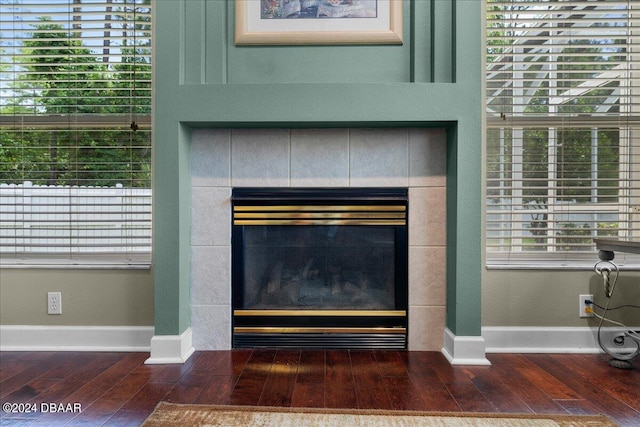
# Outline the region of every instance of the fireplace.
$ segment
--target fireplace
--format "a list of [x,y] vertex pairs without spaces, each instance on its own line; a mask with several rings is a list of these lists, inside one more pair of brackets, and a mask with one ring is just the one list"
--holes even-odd
[[232,194],[232,346],[237,347],[352,348],[384,348],[405,349],[407,345],[408,271],[408,190],[404,188],[234,188]]
[[190,299],[190,311],[194,346],[200,350],[225,350],[233,348],[232,257],[232,192],[234,188],[263,187],[284,189],[293,188],[350,188],[356,191],[362,188],[407,188],[411,204],[407,212],[409,249],[407,349],[412,350],[438,351],[442,348],[446,311],[446,179],[446,130],[439,128],[415,129],[353,129],[196,129],[192,131],[191,154]]

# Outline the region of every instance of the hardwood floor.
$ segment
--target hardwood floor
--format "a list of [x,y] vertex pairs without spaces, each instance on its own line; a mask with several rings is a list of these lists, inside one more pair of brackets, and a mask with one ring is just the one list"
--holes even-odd
[[0,399],[3,404],[13,403],[13,410],[28,404],[36,413],[2,413],[2,426],[22,425],[47,426],[137,426],[149,415],[158,402],[306,407],[369,408],[406,410],[525,413],[606,414],[622,426],[640,426],[640,371],[636,360],[633,371],[610,368],[604,355],[490,354],[491,367],[451,366],[441,354],[434,352],[361,351],[234,350],[196,353],[184,365],[143,365],[148,353],[0,352]]

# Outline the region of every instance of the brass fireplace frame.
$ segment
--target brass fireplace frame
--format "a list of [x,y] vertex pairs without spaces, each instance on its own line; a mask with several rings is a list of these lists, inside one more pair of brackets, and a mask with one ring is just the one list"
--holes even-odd
[[[232,347],[343,348],[382,348],[407,349],[408,305],[408,189],[402,188],[234,188],[232,195]],[[246,309],[242,300],[244,261],[242,250],[246,226],[286,226],[383,226],[392,228],[395,238],[395,310],[343,309]]]

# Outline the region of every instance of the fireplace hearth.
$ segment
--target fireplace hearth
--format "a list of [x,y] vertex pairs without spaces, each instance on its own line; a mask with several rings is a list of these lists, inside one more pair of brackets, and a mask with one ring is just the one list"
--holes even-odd
[[235,188],[232,193],[232,299],[233,305],[232,334],[234,347],[346,348],[387,348],[404,349],[407,345],[408,245],[408,190],[403,188]]

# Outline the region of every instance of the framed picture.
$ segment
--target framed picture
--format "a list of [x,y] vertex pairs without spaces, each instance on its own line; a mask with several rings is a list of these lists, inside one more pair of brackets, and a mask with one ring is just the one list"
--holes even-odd
[[324,44],[329,45],[352,44],[402,44],[402,0],[236,0],[235,45],[305,45]]

